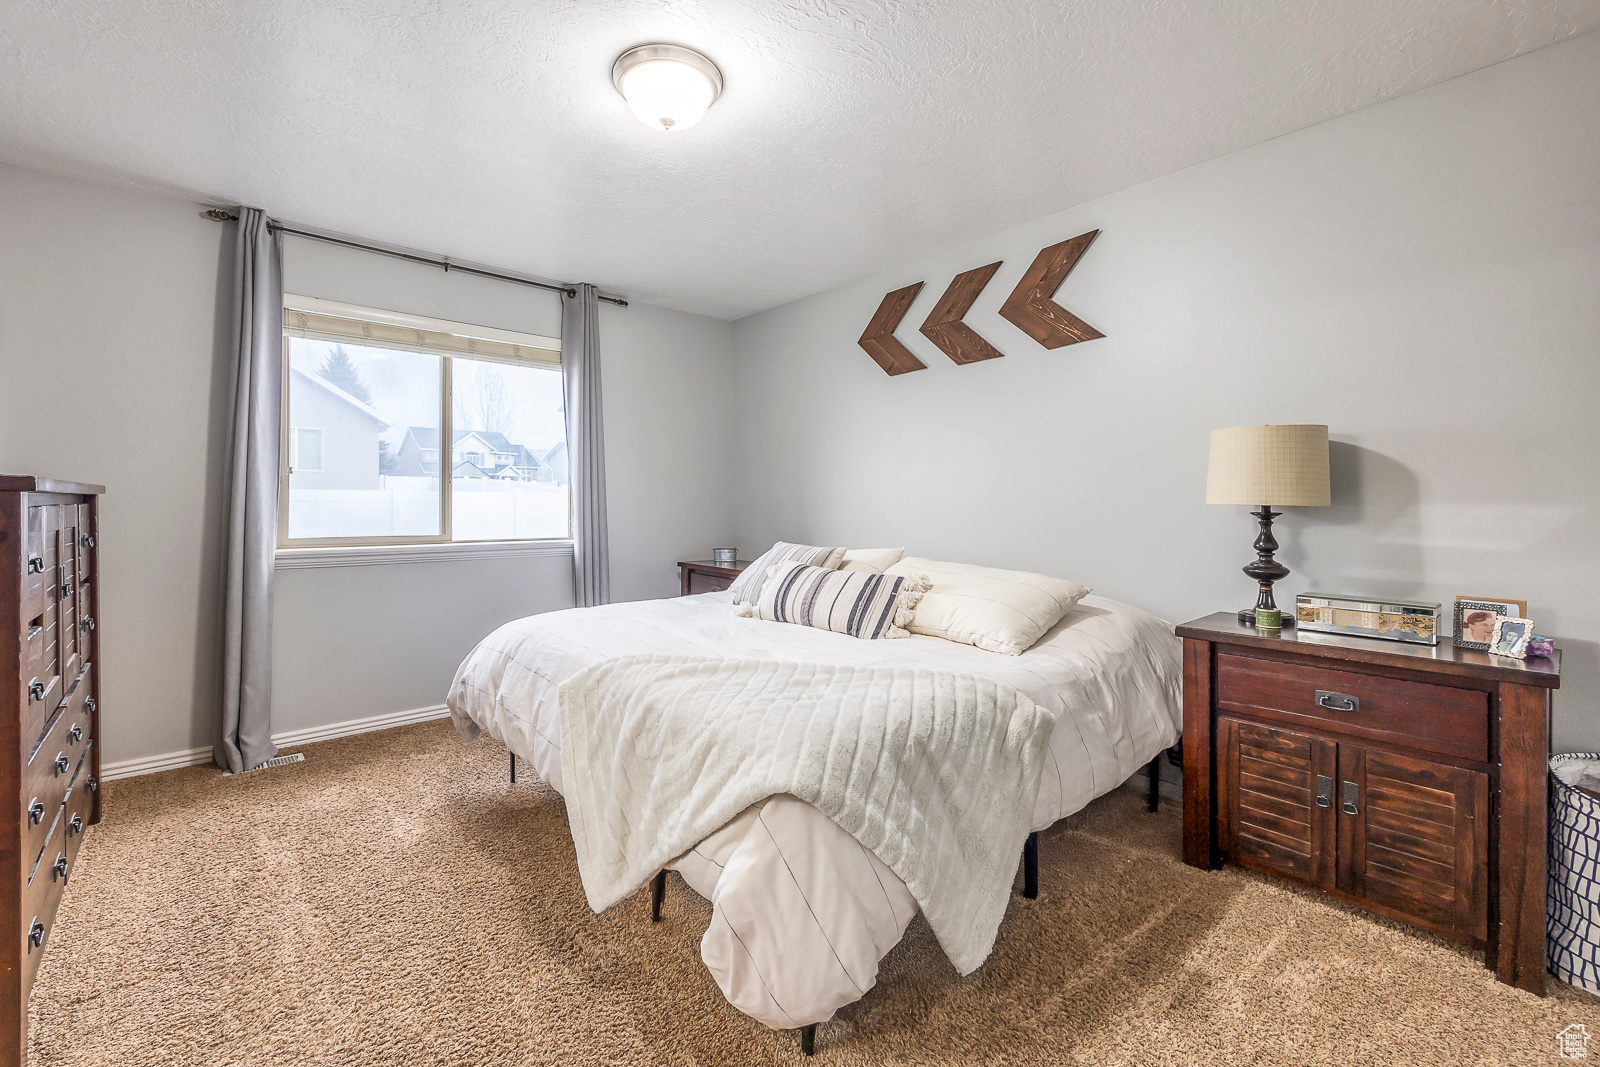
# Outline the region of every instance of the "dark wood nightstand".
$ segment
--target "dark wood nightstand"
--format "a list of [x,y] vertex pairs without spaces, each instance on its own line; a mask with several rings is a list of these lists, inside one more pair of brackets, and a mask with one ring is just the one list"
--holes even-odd
[[727,589],[743,570],[749,566],[751,561],[741,560],[731,564],[724,564],[711,561],[679,561],[682,596],[719,591]]
[[1560,658],[1517,660],[1464,650],[1286,630],[1275,636],[1239,623],[1234,612],[1221,612],[1175,628],[1184,643],[1184,860],[1193,867],[1210,868],[1227,861],[1289,879],[1481,949],[1498,980],[1542,995],[1545,969],[1546,804],[1551,693],[1560,683]]

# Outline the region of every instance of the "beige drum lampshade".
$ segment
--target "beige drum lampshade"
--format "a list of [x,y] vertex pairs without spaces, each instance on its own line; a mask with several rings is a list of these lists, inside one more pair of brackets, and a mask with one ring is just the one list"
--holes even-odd
[[1326,506],[1330,504],[1328,429],[1326,425],[1263,425],[1212,430],[1211,437],[1206,499],[1208,504],[1290,506]]

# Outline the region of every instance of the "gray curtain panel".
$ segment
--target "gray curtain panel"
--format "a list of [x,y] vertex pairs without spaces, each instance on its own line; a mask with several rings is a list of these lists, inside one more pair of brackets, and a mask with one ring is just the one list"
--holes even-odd
[[222,686],[215,762],[232,773],[256,768],[276,754],[270,725],[272,590],[278,511],[283,356],[281,239],[260,209],[239,208],[235,262],[233,343],[235,348],[234,395],[232,405],[228,497],[229,505],[222,619]]
[[598,295],[594,285],[580,284],[574,296],[563,296],[562,335],[562,364],[565,394],[564,410],[574,515],[575,605],[581,607],[609,603],[609,560],[598,325]]

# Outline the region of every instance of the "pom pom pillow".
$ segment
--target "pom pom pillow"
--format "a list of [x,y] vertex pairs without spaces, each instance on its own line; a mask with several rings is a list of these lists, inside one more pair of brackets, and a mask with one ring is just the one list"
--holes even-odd
[[920,576],[891,576],[861,571],[828,570],[791,561],[776,565],[763,589],[758,604],[737,607],[738,613],[771,621],[807,625],[863,639],[899,638],[910,636],[905,627],[930,583]]
[[926,575],[932,586],[921,599],[908,628],[911,633],[933,636],[1008,655],[1017,655],[1029,648],[1091,590],[1077,583],[1028,572],[1010,571],[913,557],[900,560],[884,572],[885,576]]
[[846,551],[844,547],[828,548],[794,544],[780,541],[747,567],[731,585],[732,599],[736,605],[757,603],[773,566],[786,561],[793,561],[830,570],[838,569]]

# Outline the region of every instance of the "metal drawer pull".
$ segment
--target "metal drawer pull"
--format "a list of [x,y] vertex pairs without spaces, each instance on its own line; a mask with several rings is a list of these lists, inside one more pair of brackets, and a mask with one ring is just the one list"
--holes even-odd
[[86,710],[91,714],[95,712],[97,705],[95,698],[89,697],[85,703]]
[[1359,701],[1356,697],[1346,694],[1330,691],[1320,691],[1315,692],[1315,701],[1321,708],[1342,712],[1357,712],[1359,708]]
[[52,880],[62,879],[63,881],[67,876],[69,864],[64,854],[59,854],[57,859],[51,868]]
[[30,928],[27,940],[30,952],[35,948],[42,947],[46,931],[44,925],[36,918],[33,922]]
[[30,555],[27,560],[27,574],[42,573],[45,568],[45,561],[43,557],[38,555]]
[[1342,811],[1349,815],[1359,815],[1358,801],[1359,790],[1356,782],[1346,780],[1343,784],[1343,794]]
[[65,774],[70,768],[70,763],[69,759],[65,753],[60,753],[54,761],[54,765],[57,775]]
[[1331,777],[1323,775],[1317,775],[1316,807],[1327,809],[1331,808],[1334,789],[1334,783]]
[[71,742],[76,743],[82,740],[84,735],[82,725],[80,724],[75,724],[68,734],[68,738]]
[[83,832],[84,826],[81,815],[75,814],[68,824],[66,830],[69,837]]
[[46,687],[44,683],[37,679],[33,679],[28,686],[29,703],[44,699]]
[[98,786],[98,779],[95,777],[89,777],[85,783],[87,790],[91,793],[97,792]]
[[38,798],[34,798],[28,808],[29,824],[34,825],[41,824],[46,811],[45,805]]
[[81,620],[80,624],[84,629],[90,632],[93,632],[95,628],[95,621],[93,617],[86,616]]
[[80,541],[83,547],[91,549],[95,547],[95,537],[91,534],[82,534]]

